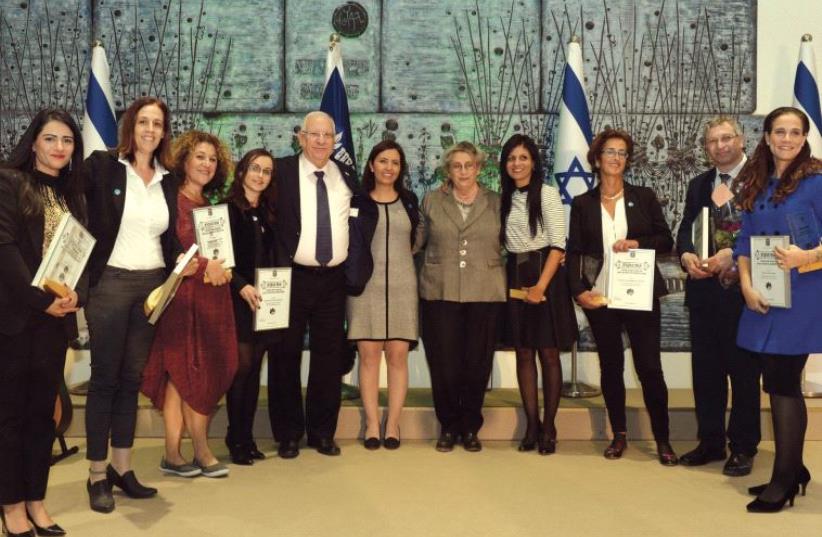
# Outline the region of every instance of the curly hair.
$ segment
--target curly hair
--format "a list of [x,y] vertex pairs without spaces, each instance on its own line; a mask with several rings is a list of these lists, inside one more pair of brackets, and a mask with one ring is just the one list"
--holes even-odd
[[[801,120],[803,135],[807,135],[810,129],[809,119],[805,113],[795,107],[778,107],[765,117],[763,124],[763,134],[751,158],[742,169],[735,180],[734,185],[741,185],[739,197],[739,204],[745,211],[752,211],[756,199],[759,194],[767,189],[768,182],[775,170],[775,164],[772,152],[765,138],[766,132],[769,136],[773,128],[773,123],[780,117],[787,114],[792,114]],[[787,167],[779,178],[778,185],[772,197],[772,202],[778,204],[797,189],[800,181],[810,175],[822,172],[822,161],[812,157],[808,141],[806,139],[803,146],[798,154]]]
[[203,187],[203,195],[207,197],[220,193],[233,169],[233,162],[230,154],[225,144],[216,136],[210,133],[191,129],[174,139],[172,153],[172,165],[171,169],[178,179],[180,186],[185,182],[185,162],[199,143],[208,143],[214,147],[217,157],[217,168],[214,176],[210,182]]
[[612,139],[620,139],[624,141],[626,145],[627,156],[626,160],[625,171],[629,169],[634,150],[634,142],[631,136],[624,130],[607,127],[595,136],[591,144],[587,155],[587,159],[595,175],[599,176],[600,169],[597,165],[597,160],[600,156],[606,143]]

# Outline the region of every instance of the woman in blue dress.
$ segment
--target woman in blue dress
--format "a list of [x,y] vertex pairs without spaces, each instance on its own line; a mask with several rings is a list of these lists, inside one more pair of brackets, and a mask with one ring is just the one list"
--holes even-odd
[[[799,273],[798,267],[822,260],[819,231],[822,227],[822,161],[812,158],[807,140],[810,120],[797,108],[783,107],[772,111],[764,120],[763,135],[751,159],[736,179],[743,185],[738,199],[743,210],[741,232],[736,242],[735,255],[738,260],[741,288],[746,304],[740,321],[737,344],[757,354],[762,366],[764,389],[770,396],[775,445],[775,459],[770,483],[748,489],[758,497],[746,507],[751,512],[777,512],[789,501],[791,505],[801,486],[802,494],[811,476],[801,460],[808,412],[801,392],[801,373],[809,354],[822,352],[822,332],[818,328],[822,322],[822,312],[818,305],[822,292],[822,270]],[[813,235],[786,249],[775,248],[776,265],[790,273],[791,308],[772,307],[752,285],[750,237],[756,235],[792,235],[789,221],[800,216],[806,217]],[[792,243],[800,239],[794,235]]]

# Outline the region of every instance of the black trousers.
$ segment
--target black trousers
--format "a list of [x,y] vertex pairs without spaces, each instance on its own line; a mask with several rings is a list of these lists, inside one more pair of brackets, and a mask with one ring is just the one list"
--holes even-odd
[[483,423],[482,409],[484,397],[491,371],[497,338],[498,320],[503,303],[487,302],[462,303],[446,301],[433,301],[421,300],[422,338],[430,372],[435,411],[443,432],[458,434],[478,432]]
[[[737,329],[744,302],[738,288],[726,290],[717,284],[712,294],[689,297],[690,306],[689,313],[691,333],[693,386],[699,439],[701,443],[714,448],[724,447],[727,433],[730,450],[752,456],[756,454],[761,435],[760,426],[760,364],[754,355],[736,345]],[[732,389],[731,410],[726,432],[725,419],[728,398],[728,378]]]
[[150,292],[164,281],[164,269],[131,271],[107,266],[99,281],[90,291],[86,314],[90,333],[91,371],[86,410],[87,460],[100,461],[107,459],[109,436],[113,448],[129,448],[133,445],[136,422],[138,394],[142,379],[142,373],[147,360],[155,328],[149,324],[143,309],[143,302]]
[[626,432],[625,388],[623,376],[624,370],[624,354],[621,330],[626,330],[631,345],[634,363],[642,388],[644,402],[649,413],[654,437],[659,442],[669,440],[668,393],[662,370],[660,353],[661,319],[659,300],[654,298],[653,310],[649,312],[602,308],[594,310],[584,310],[589,322],[597,346],[601,371],[601,386],[612,430],[616,432]]
[[[343,267],[317,268],[293,266],[289,326],[285,331],[282,344],[269,355],[269,416],[275,441],[299,440],[306,431],[309,440],[334,437],[340,407],[345,308],[345,283]],[[306,327],[309,331],[310,364],[305,406],[303,411],[300,372],[304,338]]]
[[67,344],[63,321],[41,313],[34,313],[21,333],[12,336],[0,335],[0,348],[4,349],[0,360],[0,504],[5,505],[28,501],[39,501],[45,498],[53,444],[55,436],[55,423],[53,419],[56,398],[64,368]]

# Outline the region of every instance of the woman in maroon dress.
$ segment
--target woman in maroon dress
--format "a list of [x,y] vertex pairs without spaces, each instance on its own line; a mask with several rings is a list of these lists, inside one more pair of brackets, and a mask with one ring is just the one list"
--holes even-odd
[[[165,473],[189,477],[197,476],[220,477],[228,475],[228,468],[217,460],[207,443],[208,424],[218,402],[231,385],[238,364],[237,347],[232,302],[229,286],[230,274],[222,265],[223,260],[197,256],[198,269],[194,275],[184,279],[171,303],[159,321],[141,389],[163,413],[165,428],[165,453],[160,468]],[[208,197],[222,189],[232,165],[228,151],[216,136],[199,131],[188,131],[175,140],[173,166],[176,176],[182,178],[178,194],[177,235],[183,247],[187,248],[196,241],[192,218],[192,210],[209,205]],[[194,461],[189,464],[180,452],[183,430],[190,432],[194,450]]]

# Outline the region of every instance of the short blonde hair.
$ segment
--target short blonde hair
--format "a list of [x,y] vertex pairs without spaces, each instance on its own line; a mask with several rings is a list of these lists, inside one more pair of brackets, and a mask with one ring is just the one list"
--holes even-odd
[[461,141],[450,147],[446,150],[442,157],[442,170],[445,176],[447,177],[451,162],[455,153],[462,152],[469,154],[473,158],[479,170],[483,167],[487,158],[487,154],[473,144],[473,143],[466,141]]

